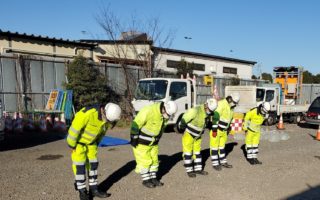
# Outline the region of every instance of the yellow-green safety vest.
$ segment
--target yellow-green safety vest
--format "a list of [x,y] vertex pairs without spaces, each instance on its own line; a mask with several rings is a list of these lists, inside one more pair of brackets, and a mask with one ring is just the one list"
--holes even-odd
[[130,132],[132,137],[138,140],[140,144],[149,145],[154,145],[158,144],[158,143],[166,125],[167,125],[168,120],[164,118],[162,114],[160,109],[163,102],[159,102],[161,103],[157,103],[150,105],[146,106],[139,111],[139,112],[133,121],[131,126],[131,130]]
[[232,120],[233,116],[234,113],[229,104],[227,100],[225,99],[218,101],[218,106],[216,110],[215,110],[219,115],[218,129],[224,131],[228,129]]
[[183,116],[181,120],[181,123],[183,123],[187,125],[186,127],[186,131],[192,135],[194,137],[200,137],[203,132],[204,128],[205,128],[207,115],[205,110],[204,105],[201,105],[197,106],[188,110],[187,111]]
[[78,112],[77,112],[73,121],[68,131],[68,135],[67,140],[68,145],[73,148],[76,147],[77,143],[87,144],[98,144],[105,134],[109,126],[109,123],[104,122],[101,118],[101,114],[99,112],[100,107],[94,107],[90,108],[86,107],[88,108],[83,108]]
[[245,131],[249,130],[253,132],[260,132],[261,126],[264,121],[264,116],[262,114],[258,113],[258,108],[254,108],[252,109],[246,113],[244,120],[243,126],[243,130]]

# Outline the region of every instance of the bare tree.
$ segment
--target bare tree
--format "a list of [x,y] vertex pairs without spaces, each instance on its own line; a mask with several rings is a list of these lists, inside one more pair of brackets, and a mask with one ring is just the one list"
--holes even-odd
[[160,24],[159,18],[155,18],[140,20],[138,19],[136,14],[133,14],[130,19],[125,22],[121,20],[121,18],[115,15],[109,7],[102,7],[100,13],[95,18],[104,31],[108,40],[111,41],[111,48],[103,49],[108,56],[114,61],[111,62],[118,64],[123,71],[124,75],[127,94],[127,98],[126,99],[130,108],[131,114],[132,108],[131,101],[133,97],[132,93],[137,81],[131,70],[133,66],[138,66],[144,73],[144,77],[151,77],[154,63],[153,62],[153,55],[152,48],[153,46],[162,47],[169,47],[173,40],[174,31],[166,31]]

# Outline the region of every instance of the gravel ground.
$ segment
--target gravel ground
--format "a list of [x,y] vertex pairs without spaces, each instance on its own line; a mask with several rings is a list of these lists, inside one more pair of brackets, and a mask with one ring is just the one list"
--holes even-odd
[[[244,200],[259,199],[263,200],[282,199],[320,199],[320,179],[318,171],[320,164],[320,156],[318,152],[320,143],[314,138],[318,129],[310,128],[303,128],[295,125],[285,124],[286,131],[290,136],[289,140],[273,143],[265,140],[261,141],[259,159],[264,163],[260,166],[250,166],[244,158],[243,147],[244,142],[230,139],[227,144],[228,160],[235,167],[217,172],[212,169],[209,154],[209,140],[208,133],[204,135],[202,146],[202,153],[205,164],[205,169],[210,174],[206,176],[198,176],[193,179],[186,175],[183,165],[181,153],[181,135],[174,133],[165,133],[160,142],[160,176],[165,185],[154,189],[145,188],[141,184],[140,176],[134,172],[135,163],[130,145],[117,146],[100,148],[99,155],[99,180],[101,188],[111,194],[110,199],[126,200],[131,199],[147,199],[151,200],[164,199],[181,199],[186,200],[213,199],[217,200],[228,199]],[[7,141],[0,143],[0,194],[0,200],[13,200],[33,200],[44,199],[53,200],[78,199],[78,195],[73,186],[73,174],[71,169],[70,150],[63,139],[64,135],[56,133],[23,133],[19,134],[7,135]],[[108,135],[125,139],[129,139],[129,129],[116,129],[108,131]],[[271,126],[270,130],[275,129]]]

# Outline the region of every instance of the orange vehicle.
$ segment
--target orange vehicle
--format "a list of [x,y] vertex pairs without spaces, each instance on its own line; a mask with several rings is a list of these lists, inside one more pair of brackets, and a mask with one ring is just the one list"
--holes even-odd
[[301,67],[289,66],[291,67],[274,67],[273,71],[274,73],[274,83],[277,83],[281,85],[284,104],[288,104],[292,105],[296,103],[297,99],[299,99],[301,94],[302,85],[303,77],[303,68]]

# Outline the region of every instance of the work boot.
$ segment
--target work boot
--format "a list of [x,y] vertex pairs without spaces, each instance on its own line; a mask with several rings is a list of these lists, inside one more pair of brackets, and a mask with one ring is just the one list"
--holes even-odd
[[255,163],[254,159],[247,159],[248,161],[251,165],[255,165],[257,163]]
[[79,189],[79,194],[80,200],[89,200],[89,196],[86,189],[81,189],[80,191]]
[[187,172],[187,175],[191,178],[195,178],[196,177],[196,173],[192,171],[193,172]]
[[156,186],[152,181],[151,179],[147,180],[144,180],[142,183],[145,187],[150,188],[155,188]]
[[203,175],[208,175],[208,173],[209,172],[205,171],[201,170],[203,171],[195,171],[196,174]]
[[227,163],[224,163],[220,165],[223,167],[226,168],[232,168],[233,166]]
[[151,180],[154,185],[157,186],[162,186],[165,184],[161,182],[155,178],[152,178]]
[[222,169],[220,165],[215,165],[217,166],[213,166],[213,169],[218,170],[216,171],[221,171]]
[[91,197],[106,198],[110,196],[111,196],[111,194],[104,192],[100,191],[96,188],[89,191],[89,196]]
[[255,158],[253,159],[255,164],[261,164],[263,163],[256,158]]

